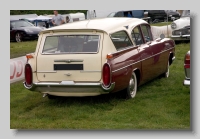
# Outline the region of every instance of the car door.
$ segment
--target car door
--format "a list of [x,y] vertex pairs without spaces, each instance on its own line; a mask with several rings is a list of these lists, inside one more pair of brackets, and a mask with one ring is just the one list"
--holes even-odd
[[154,76],[153,72],[154,74],[153,68],[154,60],[153,60],[151,47],[150,47],[148,42],[145,41],[141,30],[140,26],[138,26],[134,28],[131,33],[132,37],[132,38],[134,42],[138,47],[138,51],[140,55],[141,67],[142,70],[141,71],[142,81],[141,79],[141,84],[150,80],[154,77]]
[[143,24],[139,27],[141,27],[141,29],[144,39],[145,43],[148,44],[148,45],[151,49],[152,57],[153,61],[152,66],[151,68],[153,69],[153,73],[152,73],[154,76],[155,77],[161,74],[165,71],[165,67],[167,67],[162,65],[168,64],[166,63],[168,59],[166,59],[168,53],[166,52],[164,52],[164,46],[162,42],[163,41],[157,42],[155,39],[154,41],[152,35],[151,31],[150,26],[146,25],[147,24]]

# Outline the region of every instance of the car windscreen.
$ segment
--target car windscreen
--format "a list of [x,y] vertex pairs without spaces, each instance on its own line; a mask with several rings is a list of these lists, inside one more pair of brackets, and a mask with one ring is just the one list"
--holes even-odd
[[59,36],[48,36],[46,37],[42,53],[45,54],[65,53],[96,53],[98,52],[100,37],[99,35],[63,35]]
[[28,27],[35,26],[31,23],[26,21],[20,20],[18,21],[11,21],[11,26],[15,28],[24,27]]
[[111,13],[106,17],[114,17],[116,13],[117,12],[113,12]]

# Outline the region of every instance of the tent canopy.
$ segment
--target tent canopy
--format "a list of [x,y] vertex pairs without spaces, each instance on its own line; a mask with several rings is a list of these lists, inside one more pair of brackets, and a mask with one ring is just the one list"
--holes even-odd
[[37,21],[35,22],[40,21],[48,21],[52,19],[51,17],[45,16],[40,15],[40,16],[28,18],[22,18],[32,22]]

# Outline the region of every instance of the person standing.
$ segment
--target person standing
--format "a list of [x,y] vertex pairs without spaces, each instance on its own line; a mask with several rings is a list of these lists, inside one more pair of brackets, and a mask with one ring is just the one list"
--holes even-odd
[[66,17],[66,23],[69,23],[70,21],[69,17],[67,15]]
[[128,16],[126,17],[131,17],[133,16],[129,13],[131,12],[128,12]]
[[63,16],[57,13],[59,12],[56,10],[54,10],[54,15],[55,15],[52,19],[52,24],[55,26],[57,26],[65,23],[64,20]]

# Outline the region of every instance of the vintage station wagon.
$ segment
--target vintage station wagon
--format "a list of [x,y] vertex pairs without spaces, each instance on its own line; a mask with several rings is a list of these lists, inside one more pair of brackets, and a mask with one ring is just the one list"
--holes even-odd
[[165,77],[169,77],[169,67],[175,58],[175,45],[174,41],[168,38],[161,37],[154,40],[152,34],[150,25],[142,19],[121,17],[122,18],[107,18],[87,20],[66,24],[44,30],[39,35],[38,41],[35,53],[27,54],[27,63],[25,66],[25,78],[24,87],[30,90],[40,92],[51,99],[55,96],[92,96],[117,92],[121,90],[126,94],[127,98],[134,98],[137,91],[137,87],[161,75]]

